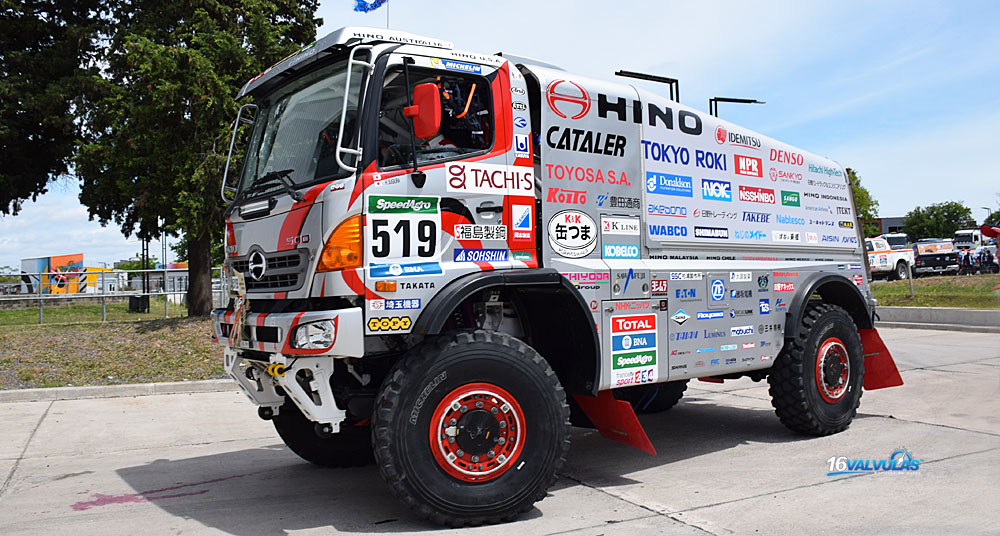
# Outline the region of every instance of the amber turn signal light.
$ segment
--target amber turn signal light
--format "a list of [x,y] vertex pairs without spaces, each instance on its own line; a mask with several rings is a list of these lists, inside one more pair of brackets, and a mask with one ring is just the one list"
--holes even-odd
[[393,279],[388,281],[380,281],[376,282],[376,292],[395,292],[397,289],[397,283]]
[[320,257],[317,268],[317,272],[327,272],[359,267],[362,265],[362,215],[355,215],[347,218],[336,228],[327,240]]

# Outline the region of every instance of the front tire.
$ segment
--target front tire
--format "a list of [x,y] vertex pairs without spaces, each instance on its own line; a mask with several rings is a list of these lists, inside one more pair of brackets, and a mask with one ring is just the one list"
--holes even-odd
[[339,433],[321,436],[316,433],[316,423],[307,419],[293,402],[286,401],[272,420],[277,432],[287,446],[297,455],[307,461],[325,467],[356,467],[370,464],[374,460],[371,446],[369,426],[352,424],[346,421],[341,424]]
[[394,494],[421,516],[437,523],[455,527],[511,520],[543,498],[556,478],[556,471],[563,465],[568,448],[569,412],[565,394],[554,372],[536,351],[519,340],[499,332],[479,330],[448,334],[429,339],[402,358],[386,378],[377,397],[372,426],[376,460],[381,474]]
[[798,336],[788,341],[775,363],[768,378],[772,403],[781,422],[791,430],[806,434],[822,436],[840,432],[848,427],[856,414],[861,398],[864,374],[864,364],[860,337],[852,318],[843,308],[823,303],[813,302],[807,306]]

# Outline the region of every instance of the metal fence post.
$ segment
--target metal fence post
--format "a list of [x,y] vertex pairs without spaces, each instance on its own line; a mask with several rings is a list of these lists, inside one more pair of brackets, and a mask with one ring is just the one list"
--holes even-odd
[[914,296],[913,278],[913,274],[909,262],[906,263],[907,268],[910,294],[910,297],[913,298]]
[[41,274],[39,274],[39,279],[37,287],[38,293],[39,317],[39,324],[43,324],[43,310],[41,280],[42,282]]
[[101,272],[100,276],[101,286],[101,292],[102,318],[102,322],[106,322],[106,297],[105,295],[107,283],[106,276],[107,272]]

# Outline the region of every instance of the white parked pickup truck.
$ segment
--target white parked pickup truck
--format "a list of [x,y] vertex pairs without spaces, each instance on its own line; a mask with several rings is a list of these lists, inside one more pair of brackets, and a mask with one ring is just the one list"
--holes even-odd
[[[865,243],[872,277],[873,279],[883,274],[889,279],[906,279],[913,267],[914,259],[913,251],[908,249],[900,250],[892,250],[886,239],[881,237],[865,239]],[[906,269],[908,264],[910,269]]]

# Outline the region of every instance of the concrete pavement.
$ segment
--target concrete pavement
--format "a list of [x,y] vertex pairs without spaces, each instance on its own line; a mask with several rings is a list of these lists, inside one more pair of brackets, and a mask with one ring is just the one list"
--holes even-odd
[[[654,457],[604,439],[591,431],[576,429],[567,465],[548,497],[515,523],[464,530],[473,534],[944,534],[996,534],[1000,522],[1000,342],[994,334],[882,329],[883,337],[899,363],[906,386],[864,393],[858,417],[847,432],[824,438],[801,437],[786,430],[773,414],[765,384],[744,380],[715,384],[692,382],[682,402],[670,412],[641,419],[660,455]],[[235,391],[74,400],[0,403],[0,534],[232,534],[236,535],[426,533],[442,530],[417,519],[392,497],[373,467],[325,471],[301,461],[284,448],[270,424],[257,419],[252,406]],[[901,446],[923,461],[918,472],[830,476],[828,458],[883,459]]]

